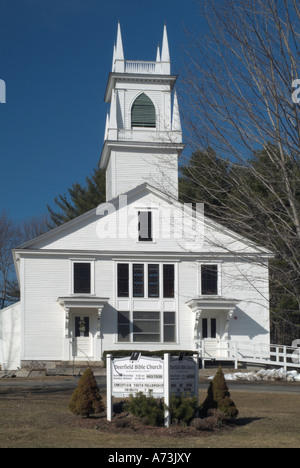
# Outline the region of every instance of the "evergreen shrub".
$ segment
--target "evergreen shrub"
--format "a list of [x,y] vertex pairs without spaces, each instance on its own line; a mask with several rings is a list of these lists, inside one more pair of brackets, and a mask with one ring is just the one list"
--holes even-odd
[[170,404],[169,408],[172,424],[176,423],[180,424],[189,425],[197,413],[198,407],[197,397],[190,397],[186,395],[182,394],[180,396],[176,396],[172,393],[170,400]]
[[91,414],[103,412],[105,409],[99,389],[96,380],[92,371],[89,367],[84,373],[80,379],[78,383],[78,387],[74,391],[70,401],[69,406],[70,411],[78,415],[89,417]]
[[215,376],[210,384],[208,389],[208,393],[207,397],[202,406],[202,412],[204,417],[207,417],[209,410],[213,409],[217,409],[222,412],[227,419],[235,419],[238,415],[238,410],[233,402],[230,397],[230,393],[227,386],[223,372],[220,365],[219,368]]
[[158,426],[163,425],[164,421],[164,407],[160,399],[157,399],[152,396],[150,391],[148,395],[144,395],[141,391],[135,396],[131,395],[124,408],[127,411],[131,414],[143,420],[147,425]]

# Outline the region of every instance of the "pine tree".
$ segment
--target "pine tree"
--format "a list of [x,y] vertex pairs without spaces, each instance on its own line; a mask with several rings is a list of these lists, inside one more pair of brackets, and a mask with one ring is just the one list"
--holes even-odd
[[68,189],[68,195],[64,194],[65,195],[60,194],[55,199],[55,204],[60,210],[56,211],[49,206],[47,206],[52,223],[52,227],[57,227],[95,208],[106,200],[105,185],[105,170],[98,169],[94,171],[92,176],[86,178],[86,185],[85,187],[78,183],[73,184],[71,188]]
[[73,393],[70,401],[69,406],[70,411],[78,415],[89,417],[91,414],[103,412],[104,410],[104,406],[95,377],[91,369],[88,368],[80,379],[77,387]]

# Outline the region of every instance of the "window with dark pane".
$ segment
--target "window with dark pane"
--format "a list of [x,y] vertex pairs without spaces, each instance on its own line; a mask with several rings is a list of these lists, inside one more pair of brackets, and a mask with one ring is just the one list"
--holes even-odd
[[75,337],[89,337],[89,317],[75,317]]
[[175,312],[164,312],[164,342],[175,342]]
[[166,298],[174,298],[174,292],[175,274],[175,270],[174,265],[170,264],[171,265],[167,264],[163,265],[163,297]]
[[118,312],[118,341],[121,342],[126,342],[130,341],[130,326],[129,313],[130,312],[127,311],[123,312]]
[[74,263],[74,293],[85,293],[90,294],[91,292],[91,264],[89,263]]
[[118,264],[117,267],[117,281],[118,297],[129,297],[129,264]]
[[133,342],[160,342],[160,312],[133,312]]
[[159,297],[159,265],[157,264],[149,264],[148,267],[148,297]]
[[202,265],[201,268],[201,277],[202,291],[202,295],[217,295],[218,293],[218,266],[216,265]]
[[150,98],[144,93],[143,93],[134,101],[131,112],[131,124],[132,128],[137,127],[156,128],[156,114],[154,105]]
[[133,264],[133,297],[144,297],[144,265],[142,264]]
[[203,318],[202,321],[202,337],[203,339],[208,338],[208,323],[207,318]]
[[216,318],[212,318],[211,321],[211,338],[216,338]]
[[139,241],[152,241],[152,212],[150,211],[139,211],[138,214],[138,232],[139,238],[138,236]]

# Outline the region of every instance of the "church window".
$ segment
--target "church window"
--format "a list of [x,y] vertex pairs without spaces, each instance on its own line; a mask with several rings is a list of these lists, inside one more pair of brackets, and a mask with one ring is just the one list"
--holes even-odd
[[202,291],[202,295],[218,295],[218,265],[202,265],[201,268],[201,279]]
[[152,212],[150,211],[139,211],[138,214],[138,227],[139,241],[146,241],[151,242],[153,240],[152,235]]
[[74,263],[74,293],[90,294],[91,292],[91,264],[89,263]]
[[156,128],[156,116],[154,104],[151,100],[147,95],[143,93],[134,101],[131,112],[131,125],[133,129],[133,127]]
[[[167,305],[168,309],[166,311],[165,298],[175,299],[175,267],[174,263],[171,264],[143,262],[137,263],[132,262],[124,263],[117,263],[117,293],[118,297],[127,297],[130,301],[120,301],[120,307],[124,310],[118,310],[117,317],[117,342],[144,343],[158,342],[167,343],[176,342],[176,311],[169,309],[170,305],[170,300]],[[147,299],[151,298],[148,311]],[[174,301],[171,301],[172,306]]]
[[142,264],[133,264],[133,297],[144,297],[144,265]]
[[130,340],[130,327],[129,312],[123,311],[122,312],[118,312],[118,341],[121,342],[129,342]]
[[167,264],[163,265],[163,297],[166,298],[174,298],[175,275],[174,266],[173,264]]
[[148,267],[148,297],[159,297],[159,264],[149,264]]
[[137,312],[133,311],[133,342],[160,342],[160,312],[155,312],[147,311]]
[[118,272],[118,282],[117,286],[118,290],[118,297],[128,297],[129,295],[129,265],[127,264],[118,264],[118,268],[117,266]]
[[75,337],[89,337],[89,317],[75,317]]

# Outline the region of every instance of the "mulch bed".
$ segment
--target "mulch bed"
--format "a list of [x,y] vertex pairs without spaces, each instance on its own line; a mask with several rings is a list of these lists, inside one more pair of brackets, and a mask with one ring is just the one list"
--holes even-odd
[[205,429],[199,430],[191,426],[183,426],[179,424],[171,425],[169,428],[153,426],[148,425],[140,419],[128,413],[123,412],[114,416],[112,421],[108,421],[105,414],[101,415],[94,415],[87,418],[76,416],[72,419],[71,426],[97,430],[101,432],[119,434],[137,434],[140,436],[151,436],[186,437],[202,437],[213,432],[218,433],[233,429],[234,425],[228,424],[224,424],[220,427],[208,427]]

